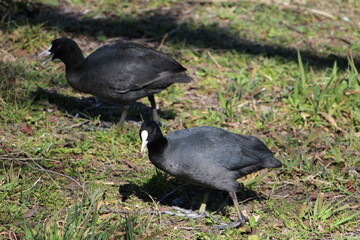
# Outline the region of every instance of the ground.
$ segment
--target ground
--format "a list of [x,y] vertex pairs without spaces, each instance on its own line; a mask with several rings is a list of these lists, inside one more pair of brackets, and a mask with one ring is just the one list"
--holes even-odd
[[[303,1],[191,1],[159,0],[153,1],[31,0],[2,0],[0,4],[0,157],[1,161],[0,186],[0,239],[298,239],[358,239],[359,234],[360,104],[359,52],[360,48],[360,2],[355,0]],[[62,62],[51,62],[44,68],[35,56],[47,48],[53,39],[65,36],[74,39],[86,55],[105,44],[114,41],[134,41],[165,52],[185,66],[194,80],[187,84],[175,84],[156,95],[164,133],[197,126],[217,126],[236,133],[258,136],[284,165],[279,169],[266,169],[239,179],[245,188],[238,195],[242,211],[250,218],[250,222],[238,228],[216,229],[216,221],[236,220],[235,209],[227,193],[211,189],[207,209],[208,217],[196,219],[166,214],[175,211],[173,205],[196,211],[200,205],[205,189],[182,182],[156,169],[150,162],[146,154],[140,153],[139,122],[152,118],[148,100],[142,99],[131,105],[128,120],[123,128],[116,125],[122,110],[122,105],[104,102],[99,105],[95,97],[74,91],[67,83]]]

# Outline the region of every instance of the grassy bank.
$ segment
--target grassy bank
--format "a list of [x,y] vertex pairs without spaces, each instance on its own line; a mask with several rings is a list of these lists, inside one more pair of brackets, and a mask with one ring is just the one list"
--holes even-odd
[[[45,0],[31,1],[5,0],[0,3],[0,165],[0,239],[275,239],[357,239],[359,234],[360,86],[359,70],[360,30],[360,4],[356,1],[281,1],[124,1]],[[204,189],[177,180],[157,170],[140,150],[139,127],[130,122],[151,119],[148,99],[142,99],[130,106],[129,121],[122,130],[116,124],[122,110],[122,105],[106,103],[96,107],[92,96],[75,92],[66,82],[63,64],[51,62],[44,69],[35,58],[36,54],[47,48],[52,40],[61,36],[70,37],[77,41],[86,55],[98,47],[115,40],[135,41],[160,50],[170,55],[183,64],[194,79],[190,84],[173,85],[156,96],[162,118],[166,124],[162,129],[164,133],[196,126],[216,126],[238,133],[257,136],[266,143],[284,165],[283,169],[263,170],[240,179],[245,189],[237,194],[245,214],[252,216],[249,223],[239,228],[220,230],[214,228],[215,220],[226,221],[236,219],[235,210],[227,194],[216,190],[211,192],[207,211],[212,217],[200,219],[189,219],[163,213],[168,210],[174,212],[173,205],[196,211],[202,200]]]

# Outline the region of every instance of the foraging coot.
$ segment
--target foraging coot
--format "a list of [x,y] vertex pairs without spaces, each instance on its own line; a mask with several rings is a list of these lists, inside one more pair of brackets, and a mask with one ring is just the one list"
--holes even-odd
[[125,120],[130,103],[147,96],[151,105],[154,120],[160,123],[160,119],[157,112],[154,95],[174,83],[188,83],[193,79],[185,73],[186,69],[171,57],[163,53],[132,42],[118,42],[109,44],[102,46],[85,58],[76,42],[71,39],[65,38],[60,38],[52,41],[50,47],[46,50],[38,55],[38,58],[49,57],[44,63],[54,59],[59,59],[66,65],[66,77],[70,86],[81,92],[87,93],[112,102],[122,103],[125,105],[119,123],[120,127]]
[[147,121],[142,124],[140,131],[140,136],[142,140],[141,151],[147,146],[150,161],[158,168],[180,179],[194,184],[227,191],[232,199],[236,208],[238,217],[238,221],[229,225],[232,226],[237,226],[243,223],[247,220],[240,211],[236,193],[240,188],[237,179],[246,175],[265,168],[278,168],[282,166],[281,162],[273,157],[273,153],[258,138],[251,136],[245,136],[229,132],[219,128],[211,127],[198,127],[177,131],[170,133],[164,137],[157,123],[153,121]]

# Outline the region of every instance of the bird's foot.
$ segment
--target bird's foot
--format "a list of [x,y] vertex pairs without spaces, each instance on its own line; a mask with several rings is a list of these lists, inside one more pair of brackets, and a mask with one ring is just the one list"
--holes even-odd
[[108,127],[96,126],[88,124],[87,124],[83,126],[83,131],[88,132],[104,131],[103,132],[110,130],[109,129]]
[[205,212],[200,213],[186,209],[181,208],[176,206],[173,206],[172,208],[177,211],[174,215],[188,218],[195,219],[207,216],[209,215]]
[[215,225],[214,228],[218,229],[235,228],[241,226],[250,220],[248,218],[244,216],[243,218],[238,220],[239,221],[229,222],[231,223],[220,222],[216,220],[213,220],[219,225]]
[[102,121],[99,123],[93,123],[89,121],[87,121],[81,124],[76,124],[70,127],[78,126],[82,126],[83,131],[105,131],[109,130],[112,125],[112,123],[108,122]]
[[[199,212],[193,211],[175,206],[171,207],[177,212],[169,211],[163,211],[163,213],[168,214],[173,216],[186,217],[184,218],[198,219],[204,217],[210,217],[210,216],[206,211],[202,212]],[[229,223],[221,222],[217,220],[212,220],[219,225],[214,225],[214,228],[222,230],[222,229],[231,228],[235,228],[240,226],[248,222],[248,218],[244,216],[244,218],[243,218],[238,221],[231,222]]]
[[242,225],[244,223],[238,222],[232,222],[230,223],[221,223],[218,225],[213,226],[214,228],[222,230],[228,228],[236,228]]
[[142,121],[140,121],[128,120],[127,122],[132,125],[139,128],[141,127]]

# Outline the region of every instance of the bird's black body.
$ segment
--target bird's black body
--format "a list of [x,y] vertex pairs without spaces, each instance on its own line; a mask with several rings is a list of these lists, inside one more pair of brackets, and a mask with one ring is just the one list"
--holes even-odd
[[[149,137],[148,149],[150,161],[158,168],[170,174],[183,180],[207,187],[228,191],[239,191],[239,185],[237,179],[253,172],[266,168],[272,168],[281,167],[281,163],[273,157],[273,153],[257,138],[252,136],[246,136],[233,133],[214,127],[197,127],[189,129],[181,130],[170,133],[165,137],[157,136],[160,138],[152,143]],[[142,127],[141,131],[150,127],[155,128],[157,132],[161,130],[154,123],[145,122]],[[162,140],[163,144],[156,143]]]
[[[142,124],[140,131],[141,138],[146,137],[149,157],[150,161],[158,168],[178,178],[191,183],[216,189],[228,191],[238,209],[238,205],[235,192],[240,191],[237,179],[253,172],[266,168],[277,168],[282,166],[281,162],[274,158],[273,154],[258,138],[251,136],[245,136],[229,132],[219,128],[211,127],[198,127],[177,131],[170,133],[164,137],[158,125],[152,121],[147,121]],[[239,221],[243,222],[244,218],[238,211]],[[148,134],[142,135],[145,130]]]
[[132,102],[144,97],[150,97],[174,83],[183,83],[190,82],[191,78],[185,73],[186,69],[172,58],[163,53],[132,42],[118,42],[102,46],[92,53],[86,58],[84,58],[81,50],[73,40],[66,38],[60,38],[53,41],[51,47],[48,51],[53,55],[52,59],[60,59],[66,65],[66,76],[70,86],[79,91],[93,95],[108,101],[120,103],[127,105]]
[[114,102],[127,103],[133,102],[140,98],[146,97],[159,92],[175,82],[189,82],[190,78],[183,72],[187,70],[170,57],[162,53],[135,43],[116,43],[106,45],[98,49],[87,57],[79,67],[66,66],[66,74],[70,85],[77,90],[86,93],[92,94],[104,99]]

